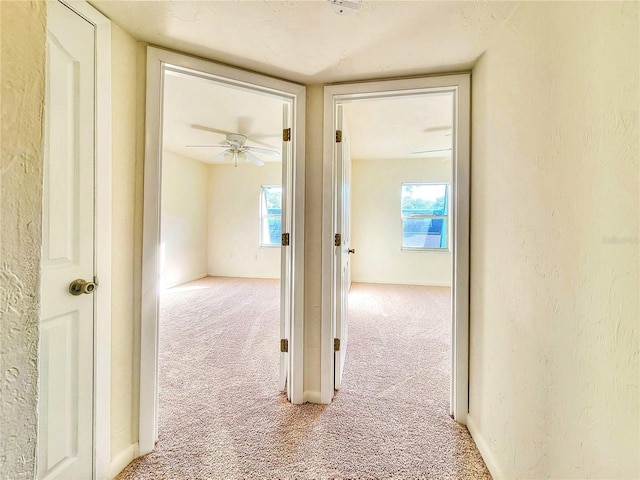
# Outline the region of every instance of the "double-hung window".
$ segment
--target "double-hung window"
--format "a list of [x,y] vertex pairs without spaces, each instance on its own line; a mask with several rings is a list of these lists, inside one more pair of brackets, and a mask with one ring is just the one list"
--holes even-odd
[[282,186],[278,185],[261,186],[260,217],[260,247],[280,246],[281,242]]
[[448,250],[448,237],[447,233],[449,209],[448,205],[449,184],[421,183],[402,183],[401,198],[402,240],[402,249],[409,250]]

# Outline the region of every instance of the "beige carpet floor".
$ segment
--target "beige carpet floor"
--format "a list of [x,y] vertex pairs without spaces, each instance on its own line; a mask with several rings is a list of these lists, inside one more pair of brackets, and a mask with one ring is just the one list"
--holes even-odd
[[278,390],[278,281],[214,278],[200,280],[167,292],[161,297],[159,442],[155,451],[133,462],[118,476],[118,480],[143,479],[271,479],[279,478],[316,479],[333,478],[356,479],[409,478],[458,479],[491,478],[466,428],[449,418],[450,334],[449,288],[354,284],[350,296],[350,337],[343,386],[331,405],[291,405]]

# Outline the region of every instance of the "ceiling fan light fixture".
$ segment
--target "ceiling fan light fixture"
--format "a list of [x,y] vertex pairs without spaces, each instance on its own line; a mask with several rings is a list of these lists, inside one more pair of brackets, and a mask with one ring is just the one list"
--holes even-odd
[[262,167],[265,163],[252,152],[264,155],[279,157],[281,153],[275,150],[249,146],[245,146],[247,136],[239,133],[228,133],[225,140],[227,145],[204,145],[192,144],[184,145],[187,147],[221,148],[226,149],[212,158],[212,162],[222,159],[233,162],[234,166],[237,167],[239,163],[249,163]]
[[356,12],[361,8],[362,4],[362,0],[328,0],[334,13],[338,14],[343,16],[352,14]]
[[226,134],[226,140],[229,144],[233,145],[237,145],[239,147],[244,146],[245,142],[246,142],[247,138],[245,135],[234,133],[230,134]]

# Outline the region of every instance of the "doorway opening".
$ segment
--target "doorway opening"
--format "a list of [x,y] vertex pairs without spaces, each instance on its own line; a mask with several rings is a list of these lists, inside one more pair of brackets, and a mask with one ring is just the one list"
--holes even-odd
[[[324,272],[329,272],[323,287],[323,400],[330,401],[335,389],[343,387],[350,377],[343,377],[344,365],[349,363],[349,350],[357,358],[377,359],[392,372],[392,358],[409,360],[413,350],[417,367],[409,375],[408,385],[416,386],[428,375],[440,378],[442,396],[449,401],[448,413],[461,424],[465,422],[467,410],[467,359],[468,209],[469,79],[467,74],[325,87],[325,130],[331,133],[325,137],[325,194],[324,215]],[[349,334],[350,314],[357,320],[366,317],[368,325],[354,324],[355,331]],[[398,369],[391,382],[402,381]],[[418,368],[421,363],[433,364],[436,368]],[[386,346],[396,355],[384,354]]]
[[[140,454],[153,450],[162,424],[166,438],[176,434],[171,425],[182,422],[188,404],[194,421],[210,402],[224,393],[242,398],[269,388],[284,391],[291,402],[301,404],[302,388],[295,360],[301,353],[297,320],[302,308],[302,289],[293,287],[303,273],[303,219],[294,199],[303,194],[304,169],[302,160],[301,121],[304,116],[304,87],[162,50],[148,48],[147,148],[145,162],[145,224],[143,254],[143,293],[140,420]],[[266,357],[252,367],[246,352],[261,347]],[[290,348],[281,350],[282,343]]]
[[[282,185],[282,131],[290,106],[288,102],[264,93],[225,85],[213,80],[167,71],[164,78],[161,195],[159,345],[159,450],[171,450],[180,445],[185,417],[195,419],[200,426],[190,434],[200,436],[216,435],[232,402],[258,399],[286,388],[286,368],[278,379],[280,323],[284,290],[281,285]],[[216,408],[202,408],[208,402],[215,403]]]

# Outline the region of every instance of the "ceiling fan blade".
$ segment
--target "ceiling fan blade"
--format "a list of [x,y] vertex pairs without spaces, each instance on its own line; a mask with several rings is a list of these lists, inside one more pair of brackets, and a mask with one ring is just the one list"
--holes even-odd
[[441,126],[437,126],[424,129],[423,132],[428,133],[444,132],[445,135],[447,133],[445,132],[450,132],[453,128],[449,125],[439,125]]
[[252,133],[247,133],[247,138],[251,138],[251,143],[257,143],[258,145],[262,145],[268,148],[273,148],[273,142],[269,142],[263,141],[272,138],[282,138],[282,133],[273,133],[269,134],[261,133],[256,133],[250,132]]
[[195,147],[214,148],[229,148],[228,145],[205,145],[191,144],[187,144],[189,145],[185,145],[185,147]]
[[276,133],[272,134],[271,134],[250,133],[246,135],[254,141],[261,139],[276,138],[281,137],[281,134]]
[[412,156],[414,154],[433,153],[440,152],[445,152],[453,150],[451,148],[447,148],[445,149],[439,149],[423,151],[411,152]]
[[244,150],[272,156],[280,156],[280,152],[279,152],[275,150],[267,149],[256,147],[244,147]]
[[210,127],[203,125],[195,124],[191,124],[190,126],[195,129],[223,135],[228,135],[234,133],[234,132],[227,131]]
[[252,124],[254,123],[254,119],[253,117],[245,116],[239,116],[237,120],[237,131],[240,132],[249,132],[251,129]]
[[229,160],[230,154],[230,150],[226,150],[222,152],[221,152],[213,157],[210,161],[213,162],[215,162],[222,159]]
[[242,155],[250,162],[256,165],[257,166],[263,166],[264,162],[262,161],[250,152],[249,151],[245,151],[240,154],[241,155]]

